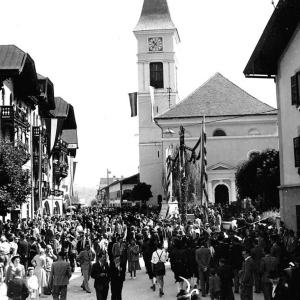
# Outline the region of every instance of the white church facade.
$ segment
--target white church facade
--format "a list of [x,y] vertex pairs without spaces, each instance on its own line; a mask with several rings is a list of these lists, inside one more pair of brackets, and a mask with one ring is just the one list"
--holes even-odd
[[[208,193],[210,202],[228,203],[236,200],[235,174],[237,165],[241,162],[249,158],[251,154],[270,148],[278,149],[277,114],[276,110],[253,97],[235,85],[222,75],[217,73],[186,98],[179,102],[177,86],[177,70],[176,47],[180,40],[178,32],[172,21],[166,0],[144,0],[142,12],[138,23],[134,30],[138,45],[138,107],[139,129],[139,159],[140,181],[151,185],[153,196],[149,203],[156,205],[164,196],[163,179],[164,173],[166,148],[179,145],[179,129],[181,125],[185,128],[185,141],[187,146],[192,147],[199,140],[201,122],[204,114],[206,118]],[[154,103],[151,98],[149,85],[154,87]]]

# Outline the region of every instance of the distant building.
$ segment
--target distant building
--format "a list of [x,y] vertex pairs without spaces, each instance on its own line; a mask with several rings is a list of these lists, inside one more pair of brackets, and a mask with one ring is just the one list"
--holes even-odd
[[113,182],[109,185],[104,187],[99,191],[100,195],[104,195],[101,202],[103,206],[121,206],[122,202],[126,203],[133,200],[131,197],[132,190],[135,185],[140,182],[140,176],[139,174],[135,174],[135,175],[125,178],[117,180]]
[[245,77],[254,78],[269,78],[276,82],[277,101],[278,109],[279,143],[280,167],[280,212],[281,218],[289,229],[300,230],[300,121],[300,14],[300,1],[290,0],[280,0],[261,36],[244,71]]

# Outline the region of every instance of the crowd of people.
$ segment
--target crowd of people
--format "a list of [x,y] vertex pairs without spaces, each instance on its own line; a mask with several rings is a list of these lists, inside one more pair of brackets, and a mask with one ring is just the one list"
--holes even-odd
[[[292,300],[300,300],[299,284],[300,280],[300,231],[296,234],[281,222],[279,227],[273,222],[261,223],[257,211],[230,217],[230,228],[224,229],[222,223],[224,212],[221,205],[207,209],[197,208],[194,212],[194,217],[185,224],[181,223],[179,215],[163,218],[152,212],[143,212],[136,208],[103,208],[85,209],[62,216],[58,215],[38,217],[33,220],[24,219],[15,224],[8,220],[0,224],[0,294],[14,300],[45,298],[52,294],[53,300],[66,299],[69,280],[76,267],[80,266],[83,279],[81,287],[84,292],[91,293],[89,281],[93,277],[97,300],[106,300],[111,286],[111,300],[122,300],[123,283],[127,274],[128,280],[134,280],[139,276],[140,262],[142,258],[150,281],[150,291],[157,292],[160,297],[164,297],[164,277],[166,273],[166,263],[170,262],[176,285],[178,299],[186,299],[210,295],[210,299],[232,300],[239,294],[241,300],[253,300],[253,293],[263,293],[265,300],[288,298]],[[189,293],[190,286],[195,293]]]

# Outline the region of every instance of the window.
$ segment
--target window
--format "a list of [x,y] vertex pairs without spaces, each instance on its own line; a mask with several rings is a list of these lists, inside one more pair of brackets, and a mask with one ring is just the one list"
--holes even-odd
[[292,105],[296,105],[298,107],[300,104],[300,72],[298,72],[293,76],[291,78],[291,98]]
[[296,218],[297,226],[297,230],[300,230],[300,205],[296,205]]
[[255,128],[253,128],[249,130],[248,134],[249,136],[260,135],[260,131]]
[[220,129],[216,129],[213,134],[214,137],[225,136],[226,136],[226,132],[225,134],[224,130]]
[[299,136],[293,139],[294,149],[294,154],[295,166],[296,168],[300,168],[300,138]]
[[160,88],[164,88],[163,75],[163,63],[161,62],[157,62],[159,63],[150,63],[150,86],[152,86],[157,89]]

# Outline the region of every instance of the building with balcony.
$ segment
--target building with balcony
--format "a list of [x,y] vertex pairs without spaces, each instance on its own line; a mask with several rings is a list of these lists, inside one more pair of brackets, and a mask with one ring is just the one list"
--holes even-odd
[[[27,203],[17,208],[11,212],[9,217],[13,220],[26,217],[33,217],[37,213],[46,212],[50,214],[54,212],[62,213],[62,195],[58,201],[53,201],[54,197],[65,194],[60,185],[62,181],[70,175],[69,164],[71,157],[75,157],[77,148],[77,127],[73,107],[62,99],[54,97],[54,86],[50,79],[36,73],[35,63],[29,54],[13,45],[0,45],[0,128],[1,138],[12,142],[20,149],[26,153],[26,160],[23,167],[31,173],[32,192],[28,194]],[[61,138],[64,130],[70,130],[75,131],[76,139],[70,139],[66,141]],[[51,199],[52,206],[46,201],[50,196],[54,195]]]
[[286,227],[295,231],[300,229],[300,119],[300,54],[299,50],[300,44],[300,2],[295,0],[280,0],[277,5],[262,34],[244,70],[245,76],[249,78],[256,78],[271,79],[275,81],[276,85],[278,112],[279,142],[280,172],[280,184],[279,188],[280,200],[280,216]]

